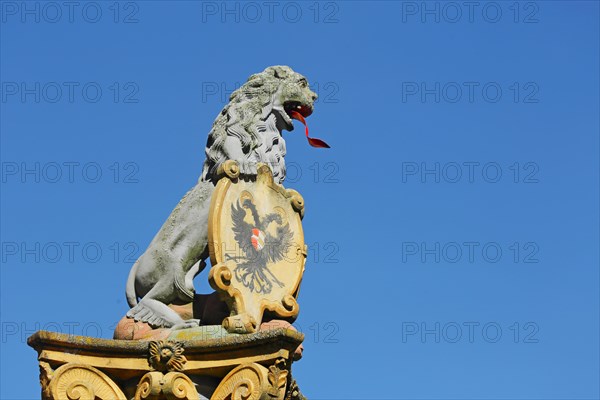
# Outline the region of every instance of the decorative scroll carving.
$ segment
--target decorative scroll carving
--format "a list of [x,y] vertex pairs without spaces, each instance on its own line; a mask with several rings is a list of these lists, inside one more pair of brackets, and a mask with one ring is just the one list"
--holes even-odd
[[299,389],[299,388],[295,379],[292,379],[285,397],[285,400],[308,400],[302,394]]
[[46,400],[50,399],[50,382],[53,378],[54,372],[49,363],[44,361],[39,361],[39,369],[40,371],[39,376],[40,384],[42,389],[41,396],[42,400]]
[[164,375],[160,372],[149,372],[143,376],[138,384],[134,399],[137,400],[145,399],[152,400],[156,400],[160,399],[160,395],[162,391],[161,382]]
[[193,382],[184,374],[176,372],[170,372],[165,375],[165,382],[163,392],[168,400],[182,399],[191,400],[199,400],[199,395],[196,390]]
[[[275,324],[270,327],[263,326],[259,333],[244,335],[224,335],[221,329],[211,337],[202,338],[192,335],[185,339],[181,338],[151,343],[144,341],[124,341],[94,338],[41,331],[29,338],[28,344],[38,351],[42,400],[135,400],[200,399],[199,390],[204,394],[213,391],[216,398],[231,400],[237,399],[281,400],[286,396],[292,381],[290,370],[295,351],[302,341],[303,335],[286,328],[286,324]],[[214,392],[215,384],[219,388]]]
[[252,363],[239,366],[230,372],[221,382],[213,394],[211,400],[254,400],[265,399],[264,395],[268,389],[268,373],[266,368],[256,363]]
[[126,397],[116,384],[106,375],[97,369],[89,366],[78,364],[65,364],[57,369],[54,373],[49,385],[49,398],[53,400],[126,400]]
[[138,384],[134,399],[137,400],[174,400],[178,399],[189,400],[200,400],[199,395],[195,388],[194,383],[184,374],[177,372],[170,372],[166,374],[154,371],[144,375]]
[[279,358],[273,365],[269,367],[268,372],[268,380],[270,387],[268,391],[268,395],[272,398],[277,399],[282,399],[284,395],[289,372],[286,368],[286,362],[284,358]]
[[286,360],[282,358],[278,358],[268,369],[261,365],[254,363],[242,365],[231,371],[221,382],[213,394],[210,400],[283,400],[285,396],[289,373]]
[[232,160],[228,160],[219,165],[217,169],[217,180],[226,175],[228,178],[233,180],[238,178],[240,174],[240,170],[238,162]]

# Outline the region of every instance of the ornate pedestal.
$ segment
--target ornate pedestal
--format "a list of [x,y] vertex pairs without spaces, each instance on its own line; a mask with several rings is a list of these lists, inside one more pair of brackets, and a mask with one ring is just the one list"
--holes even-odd
[[289,329],[281,328],[242,335],[228,334],[219,327],[198,327],[196,333],[187,329],[183,336],[202,338],[194,340],[178,340],[173,335],[166,341],[152,341],[112,340],[62,334],[45,331],[38,331],[28,339],[28,344],[38,352],[42,399],[67,400],[184,399],[303,399],[291,375],[291,367],[295,351],[304,339],[302,334]]

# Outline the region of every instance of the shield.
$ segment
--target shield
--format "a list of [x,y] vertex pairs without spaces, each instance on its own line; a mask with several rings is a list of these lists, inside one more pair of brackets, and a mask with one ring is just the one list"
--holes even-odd
[[212,267],[209,274],[209,282],[229,307],[232,315],[223,321],[223,325],[229,332],[244,333],[256,331],[266,310],[273,316],[292,319],[297,316],[299,309],[296,299],[304,270],[306,251],[301,222],[304,210],[304,202],[299,193],[285,188],[274,182],[271,170],[266,164],[258,164],[256,180],[244,180],[239,177],[239,165],[230,159],[220,169],[222,175],[212,196],[208,225],[209,248]]

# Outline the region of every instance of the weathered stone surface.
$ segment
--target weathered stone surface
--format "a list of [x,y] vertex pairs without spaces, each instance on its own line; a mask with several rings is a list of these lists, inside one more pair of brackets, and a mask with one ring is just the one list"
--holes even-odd
[[[266,329],[253,334],[229,334],[219,326],[213,326],[211,333],[198,340],[198,330],[206,327],[195,328],[196,334],[185,330],[174,331],[169,339],[160,341],[114,340],[69,335],[44,331],[37,332],[28,339],[28,344],[38,352],[43,399],[59,400],[85,398],[106,400],[125,399],[162,399],[179,398],[188,399],[211,398],[218,386],[220,394],[240,390],[236,383],[243,374],[234,371],[244,366],[245,370],[259,371],[260,380],[253,388],[259,391],[259,399],[271,393],[269,398],[282,399],[289,381],[280,377],[288,374],[296,352],[304,336],[290,328]],[[228,382],[231,378],[235,383]]]
[[[215,292],[211,294],[203,295],[198,294],[194,296],[194,301],[183,305],[169,305],[168,307],[178,314],[183,320],[196,319],[202,321],[202,325],[220,325],[225,318],[229,316],[230,312],[226,303],[220,300],[218,294]],[[170,328],[153,328],[148,322],[138,322],[131,318],[124,316],[116,326],[113,338],[123,340],[159,340],[168,337],[171,332]]]

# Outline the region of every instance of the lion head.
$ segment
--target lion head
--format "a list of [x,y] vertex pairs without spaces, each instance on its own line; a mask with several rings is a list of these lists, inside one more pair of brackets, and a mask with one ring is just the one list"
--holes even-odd
[[214,180],[219,165],[229,159],[239,161],[243,173],[252,173],[252,167],[246,167],[260,162],[268,164],[271,168],[276,181],[282,183],[285,178],[285,166],[284,157],[286,153],[285,142],[281,134],[284,129],[290,131],[294,129],[290,111],[296,111],[306,118],[312,114],[317,95],[310,89],[306,78],[286,66],[272,66],[257,74],[252,75],[245,84],[231,94],[230,100],[215,120],[208,137],[206,148],[206,157],[201,178],[202,181]]

